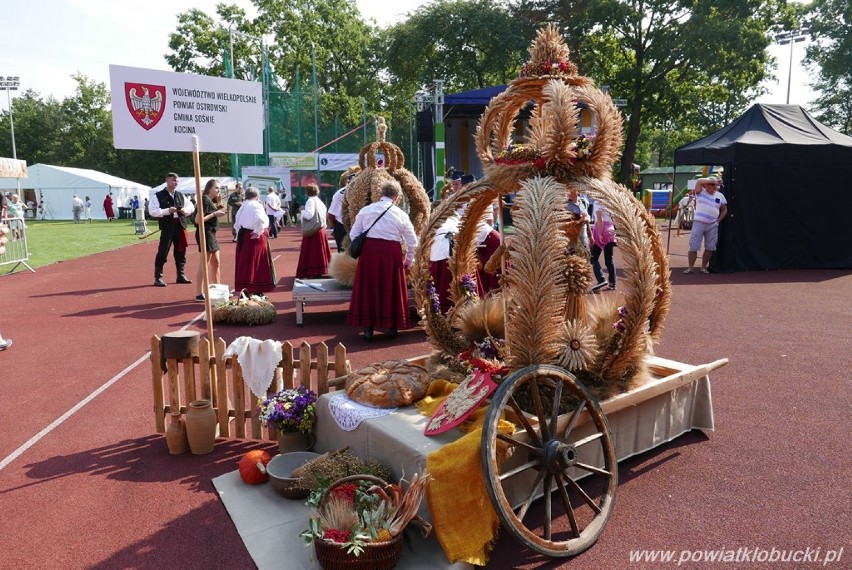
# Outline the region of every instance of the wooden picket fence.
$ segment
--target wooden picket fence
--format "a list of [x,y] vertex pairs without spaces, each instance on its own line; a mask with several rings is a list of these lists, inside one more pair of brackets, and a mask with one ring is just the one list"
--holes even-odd
[[[277,440],[277,430],[264,428],[257,414],[257,401],[246,385],[236,356],[222,357],[226,349],[225,341],[220,338],[216,340],[215,357],[211,356],[208,339],[200,338],[198,344],[199,356],[180,359],[166,359],[166,373],[161,370],[160,336],[151,337],[151,356],[155,425],[156,433],[165,433],[167,417],[175,410],[185,415],[190,402],[200,399],[210,400],[218,415],[219,437]],[[282,343],[282,356],[267,394],[272,394],[282,389],[305,386],[321,395],[341,387],[351,369],[345,346],[337,343],[330,361],[328,345],[321,342],[316,347],[316,359],[312,359],[312,346],[303,341],[294,357],[294,346],[287,341]]]

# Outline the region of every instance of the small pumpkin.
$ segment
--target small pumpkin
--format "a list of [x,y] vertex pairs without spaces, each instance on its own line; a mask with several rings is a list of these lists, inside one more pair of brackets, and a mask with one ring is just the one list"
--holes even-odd
[[251,450],[244,454],[239,463],[239,473],[241,478],[245,483],[253,485],[266,482],[269,478],[266,468],[266,465],[271,461],[272,457],[270,454],[262,450]]

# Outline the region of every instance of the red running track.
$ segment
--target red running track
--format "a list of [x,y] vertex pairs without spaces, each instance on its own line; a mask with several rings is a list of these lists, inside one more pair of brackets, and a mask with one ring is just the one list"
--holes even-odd
[[[167,289],[151,287],[156,241],[0,278],[0,333],[16,342],[0,355],[0,547],[0,568],[150,568],[167,564],[190,568],[249,568],[254,566],[212,486],[211,479],[235,468],[240,454],[258,442],[221,440],[209,456],[169,456],[163,437],[154,433],[148,348],[150,337],[187,326],[205,332],[193,285],[175,285],[173,265],[166,268]],[[682,551],[748,548],[826,551],[845,549],[841,560],[825,567],[852,568],[850,491],[850,377],[852,273],[845,271],[794,271],[684,276],[686,236],[672,239],[673,304],[657,354],[683,362],[703,363],[727,356],[732,362],[712,375],[717,432],[688,434],[667,445],[620,464],[620,484],[612,517],[595,547],[573,560],[547,560],[519,545],[504,528],[488,568],[664,568],[677,563],[630,563],[631,551],[642,549]],[[271,242],[281,282],[271,298],[280,311],[276,324],[252,329],[217,327],[216,334],[228,342],[241,335],[309,343],[346,344],[354,368],[377,360],[422,355],[430,350],[420,329],[403,330],[397,339],[365,343],[345,321],[346,305],[308,306],[303,327],[296,327],[291,291],[298,254],[298,229],[288,229]],[[222,230],[223,281],[233,282],[233,245]],[[717,568],[719,564],[691,561],[681,568]],[[822,567],[822,559],[782,567]],[[727,567],[766,568],[773,565],[745,562]],[[193,276],[198,253],[192,252],[187,273]]]

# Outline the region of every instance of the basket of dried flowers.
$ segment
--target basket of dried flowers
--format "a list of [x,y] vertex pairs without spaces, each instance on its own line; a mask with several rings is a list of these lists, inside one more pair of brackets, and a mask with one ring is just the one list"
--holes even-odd
[[320,493],[318,501],[313,497],[315,503],[308,530],[302,533],[307,542],[313,542],[318,562],[324,570],[389,570],[395,567],[400,560],[402,545],[402,533],[408,523],[415,519],[423,526],[425,536],[431,529],[431,525],[418,517],[417,513],[431,477],[426,473],[414,475],[405,490],[400,484],[391,484],[375,476],[360,474],[344,477],[335,481]]

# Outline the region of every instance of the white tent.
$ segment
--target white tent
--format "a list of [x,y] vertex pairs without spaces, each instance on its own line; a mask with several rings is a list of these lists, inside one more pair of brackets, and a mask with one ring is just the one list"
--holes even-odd
[[[38,164],[27,167],[28,177],[20,179],[21,198],[25,201],[30,200],[36,203],[42,198],[45,202],[47,219],[73,219],[72,201],[75,194],[84,200],[87,195],[91,199],[93,219],[106,219],[103,202],[107,194],[112,194],[114,211],[117,217],[119,207],[128,207],[132,197],[138,196],[141,203],[148,195],[151,187],[93,170]],[[16,191],[18,180],[14,178],[0,178],[0,191]]]

